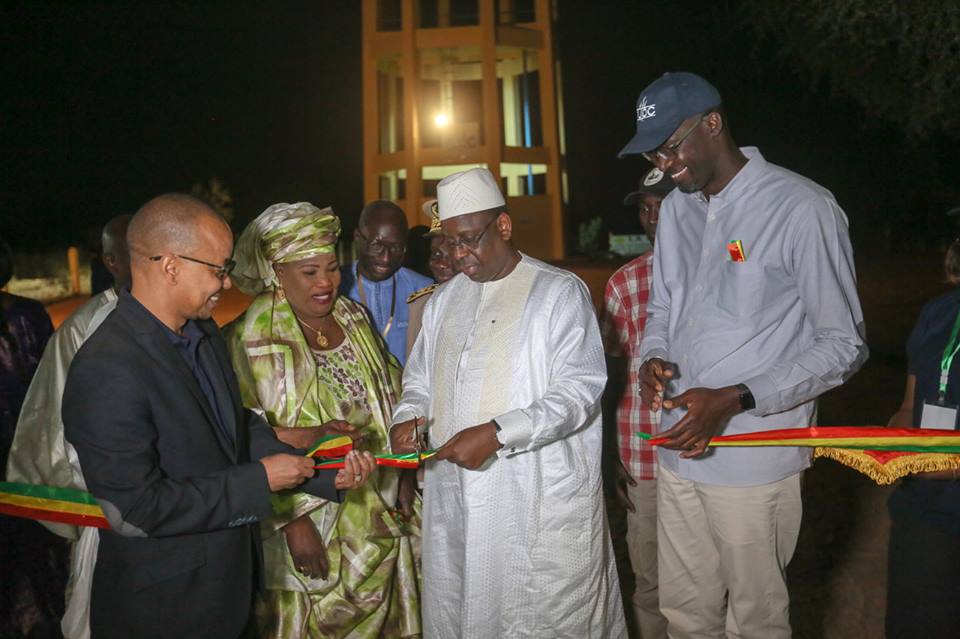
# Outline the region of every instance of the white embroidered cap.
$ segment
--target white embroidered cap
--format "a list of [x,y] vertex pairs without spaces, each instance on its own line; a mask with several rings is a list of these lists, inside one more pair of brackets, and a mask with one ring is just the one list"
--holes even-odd
[[491,172],[484,168],[476,168],[449,175],[439,182],[437,187],[439,219],[444,220],[467,214],[501,209],[505,208],[505,200]]

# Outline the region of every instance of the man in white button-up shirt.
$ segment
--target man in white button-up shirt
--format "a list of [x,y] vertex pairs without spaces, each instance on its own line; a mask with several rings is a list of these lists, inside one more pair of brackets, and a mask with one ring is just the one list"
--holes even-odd
[[767,162],[756,148],[738,148],[731,135],[718,91],[701,77],[687,73],[667,73],[648,87],[638,100],[637,133],[620,155],[641,154],[671,177],[679,188],[663,201],[655,252],[653,286],[645,335],[641,344],[641,394],[655,411],[663,407],[662,428],[670,443],[660,450],[659,523],[660,602],[672,637],[719,637],[729,630],[742,637],[790,637],[785,569],[794,551],[801,519],[800,474],[811,462],[806,449],[785,447],[706,449],[713,436],[811,425],[817,396],[847,380],[867,358],[846,217],[830,192],[807,179]]

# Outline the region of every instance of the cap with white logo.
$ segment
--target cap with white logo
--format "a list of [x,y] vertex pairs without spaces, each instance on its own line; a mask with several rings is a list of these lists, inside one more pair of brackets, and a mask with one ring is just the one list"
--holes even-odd
[[467,171],[455,173],[447,176],[438,183],[437,189],[439,220],[445,220],[462,215],[488,211],[497,211],[505,209],[505,200],[491,172],[484,168],[475,168]]
[[675,188],[675,184],[669,176],[665,174],[657,168],[651,168],[641,179],[637,190],[626,195],[623,201],[625,206],[635,206],[638,202],[643,194],[651,194],[663,198],[667,195]]
[[684,72],[664,74],[648,86],[638,98],[635,112],[636,126],[636,134],[618,155],[620,158],[652,151],[658,147],[672,135],[685,119],[719,106],[722,102],[719,92],[708,82],[696,74]]

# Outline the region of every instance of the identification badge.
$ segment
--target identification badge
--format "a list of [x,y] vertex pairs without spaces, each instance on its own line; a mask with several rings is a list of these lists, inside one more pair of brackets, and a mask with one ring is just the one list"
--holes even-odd
[[956,406],[949,405],[933,404],[926,402],[922,406],[922,411],[920,428],[928,429],[955,430],[956,426],[957,410]]

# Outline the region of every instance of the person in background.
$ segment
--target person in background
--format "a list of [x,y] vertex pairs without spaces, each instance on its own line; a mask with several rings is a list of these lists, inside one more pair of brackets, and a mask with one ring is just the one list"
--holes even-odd
[[39,302],[3,291],[14,275],[13,251],[9,245],[0,237],[0,474],[4,470],[23,400],[48,340],[53,333],[52,322],[43,305]]
[[[888,557],[886,635],[887,639],[944,638],[960,637],[960,476],[955,469],[915,473],[903,479],[890,495],[888,505],[891,521]],[[925,304],[907,342],[908,372],[903,404],[888,422],[890,427],[956,430],[960,425],[957,408],[960,403],[960,358],[955,357],[960,344],[960,237],[949,246],[944,263],[947,281],[955,289]]]
[[431,226],[426,236],[430,250],[428,266],[435,283],[417,291],[408,296],[406,302],[409,307],[409,321],[407,335],[407,355],[408,359],[421,328],[423,311],[427,302],[436,288],[449,280],[456,274],[447,244],[443,237],[438,213],[436,200],[431,200],[423,205],[424,214],[431,218]]
[[[34,522],[0,516],[0,565],[3,575],[0,579],[0,636],[26,635],[31,632],[40,637],[55,636],[56,621],[63,610],[62,595],[66,575],[56,567],[65,565],[66,549],[61,541]],[[19,414],[30,383],[53,329],[52,322],[43,305],[36,301],[0,290],[0,478],[4,480],[7,459],[14,437]],[[14,275],[13,250],[4,240],[0,237],[0,289],[5,288]]]
[[371,314],[375,328],[385,340],[390,351],[403,366],[406,360],[408,309],[405,303],[407,296],[431,283],[430,279],[401,266],[407,250],[407,221],[403,210],[391,201],[377,200],[366,205],[361,212],[358,227],[354,234],[357,261],[342,267],[340,294],[361,303]]
[[[235,283],[254,298],[246,312],[224,329],[245,406],[263,415],[282,440],[305,449],[321,435],[331,432],[346,433],[361,439],[357,446],[377,454],[388,451],[387,430],[400,390],[400,368],[360,305],[338,293],[340,271],[336,251],[341,222],[331,211],[305,203],[272,205],[247,227],[238,243]],[[294,491],[273,498],[274,516],[263,524],[267,596],[257,612],[260,637],[283,639],[306,637],[396,638],[417,636],[420,632],[419,593],[414,546],[419,544],[419,500],[415,493],[415,471],[384,468],[363,489],[351,491],[341,504]]]
[[[642,404],[639,389],[639,347],[647,317],[647,305],[653,272],[653,251],[649,250],[613,273],[606,286],[601,319],[601,330],[607,361],[608,381],[604,396],[604,460],[608,478],[612,479],[616,507],[626,509],[626,539],[634,580],[629,620],[633,634],[646,639],[666,637],[666,621],[659,609],[659,596],[657,582],[657,469],[655,451],[636,435],[637,431],[653,435],[659,427],[659,415]],[[640,224],[652,245],[655,240],[661,202],[675,188],[672,180],[657,168],[650,168],[641,178],[637,189],[625,197],[624,204],[637,211]]]
[[[430,227],[423,225],[416,225],[409,229],[407,237],[407,253],[403,263],[403,266],[424,276],[431,277],[429,266],[430,240]],[[426,205],[423,206],[424,210],[426,210]]]
[[[87,491],[75,449],[64,437],[61,409],[62,396],[68,370],[77,351],[116,307],[119,291],[130,287],[130,264],[125,235],[132,215],[121,215],[110,220],[102,230],[103,264],[108,271],[114,286],[96,295],[72,314],[58,329],[48,343],[24,400],[7,466],[8,481],[39,485],[74,488]],[[89,621],[89,598],[99,537],[96,528],[49,522],[40,522],[50,531],[72,542],[69,576],[66,592],[66,610],[60,624],[64,639],[86,639],[90,636]]]

